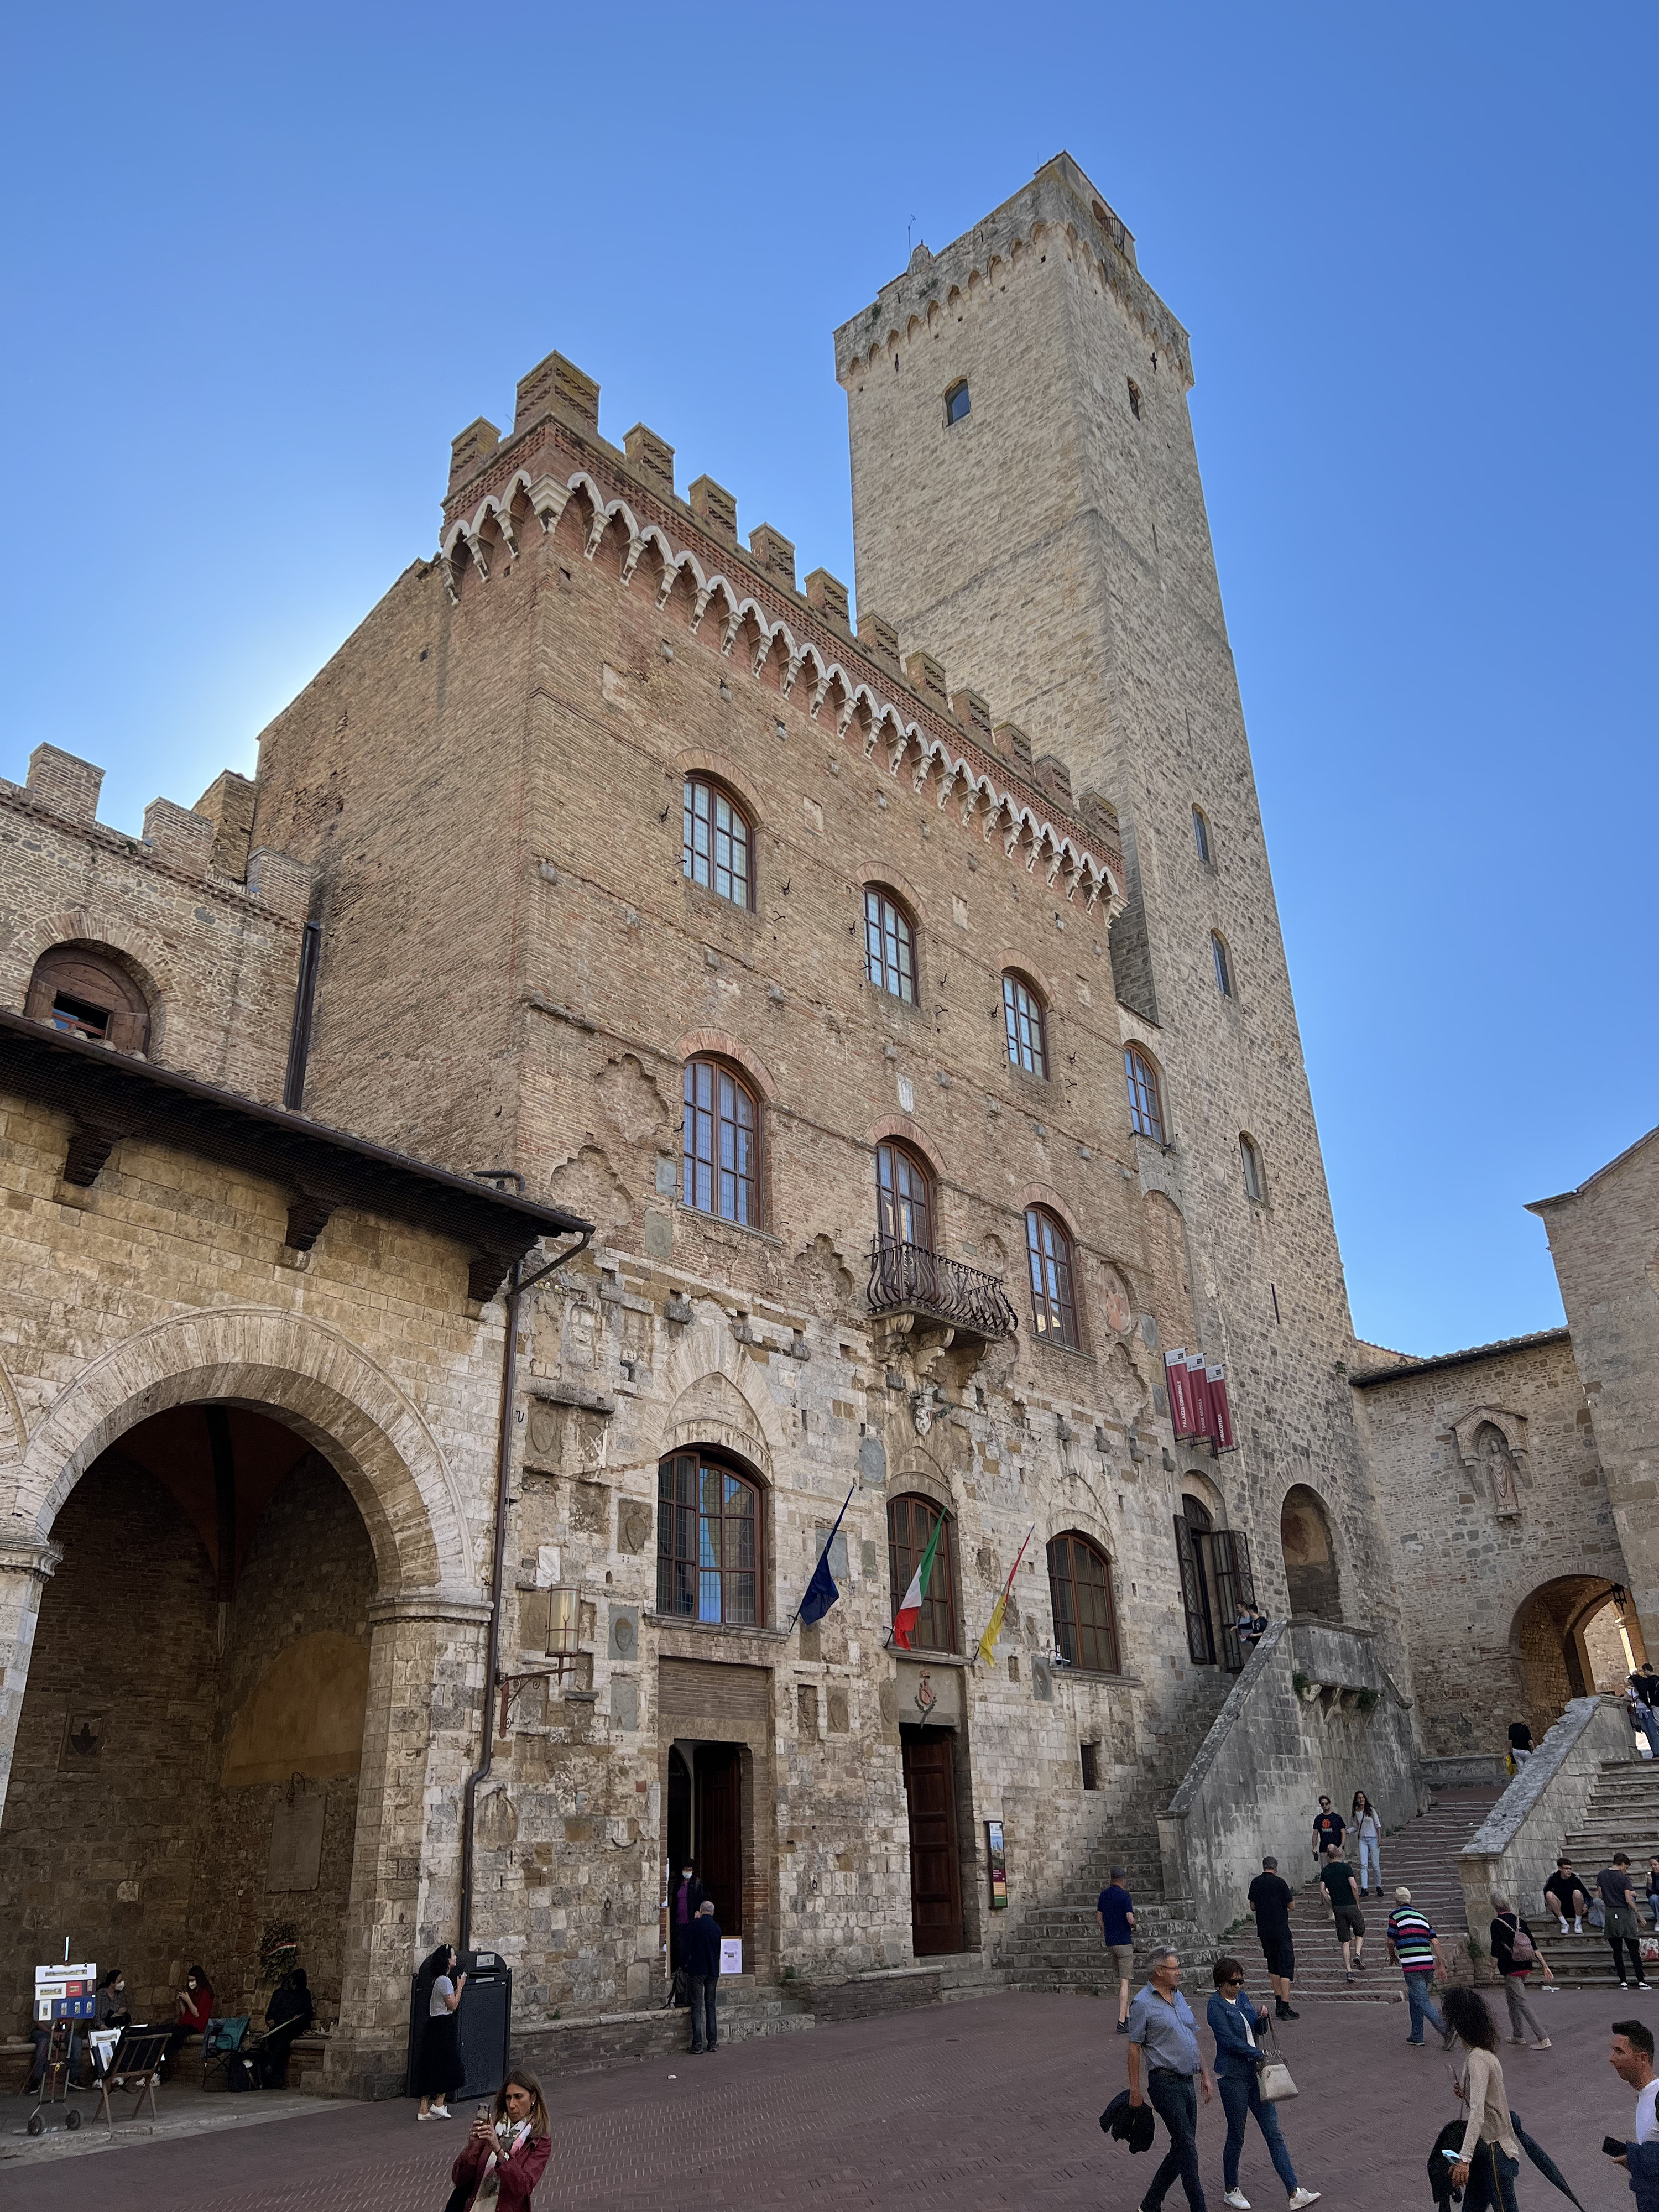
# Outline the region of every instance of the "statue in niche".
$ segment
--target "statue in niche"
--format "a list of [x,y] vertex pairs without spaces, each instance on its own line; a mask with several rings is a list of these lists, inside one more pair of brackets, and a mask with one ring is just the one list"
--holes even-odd
[[1480,1428],[1476,1439],[1476,1451],[1486,1465],[1495,1510],[1500,1517],[1517,1517],[1522,1510],[1516,1463],[1506,1437],[1493,1424],[1486,1423]]

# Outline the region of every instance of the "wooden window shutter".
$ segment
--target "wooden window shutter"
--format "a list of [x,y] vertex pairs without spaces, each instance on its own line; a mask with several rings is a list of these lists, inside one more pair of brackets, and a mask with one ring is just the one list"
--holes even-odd
[[1190,1656],[1194,1663],[1202,1665],[1211,1662],[1206,1607],[1194,1530],[1183,1516],[1177,1513],[1174,1519],[1180,1579]]

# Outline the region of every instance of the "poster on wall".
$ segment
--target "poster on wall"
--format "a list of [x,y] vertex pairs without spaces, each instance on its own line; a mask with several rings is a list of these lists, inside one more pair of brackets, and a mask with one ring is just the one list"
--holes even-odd
[[743,1972],[742,1938],[723,1938],[720,1943],[720,1969],[721,1975],[741,1975]]
[[993,1820],[986,1822],[990,1890],[990,1910],[1006,1910],[1008,1902],[1003,1823]]

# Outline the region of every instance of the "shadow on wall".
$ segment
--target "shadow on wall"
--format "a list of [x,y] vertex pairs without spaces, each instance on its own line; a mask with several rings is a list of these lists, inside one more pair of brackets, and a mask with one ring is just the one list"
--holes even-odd
[[1312,1489],[1298,1484],[1287,1492],[1281,1508],[1280,1536],[1292,1619],[1318,1619],[1336,1622],[1341,1618],[1340,1583],[1328,1519],[1322,1503]]
[[1356,1789],[1364,1789],[1389,1828],[1415,1816],[1420,1807],[1408,1708],[1378,1661],[1370,1635],[1323,1624],[1273,1622],[1236,1684],[1158,1826],[1166,1899],[1190,1900],[1196,1922],[1212,1937],[1249,1916],[1245,1894],[1265,1856],[1276,1856],[1285,1880],[1297,1887],[1315,1872],[1311,1825],[1322,1792],[1346,1812]]

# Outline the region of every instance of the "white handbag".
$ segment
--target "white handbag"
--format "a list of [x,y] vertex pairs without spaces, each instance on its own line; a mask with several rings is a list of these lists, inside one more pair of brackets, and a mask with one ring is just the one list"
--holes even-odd
[[1288,2066],[1278,2054],[1277,2040],[1267,2023],[1264,2022],[1261,2032],[1263,2035],[1262,2057],[1258,2070],[1257,2094],[1261,2102],[1272,2104],[1295,2098],[1299,2093]]

